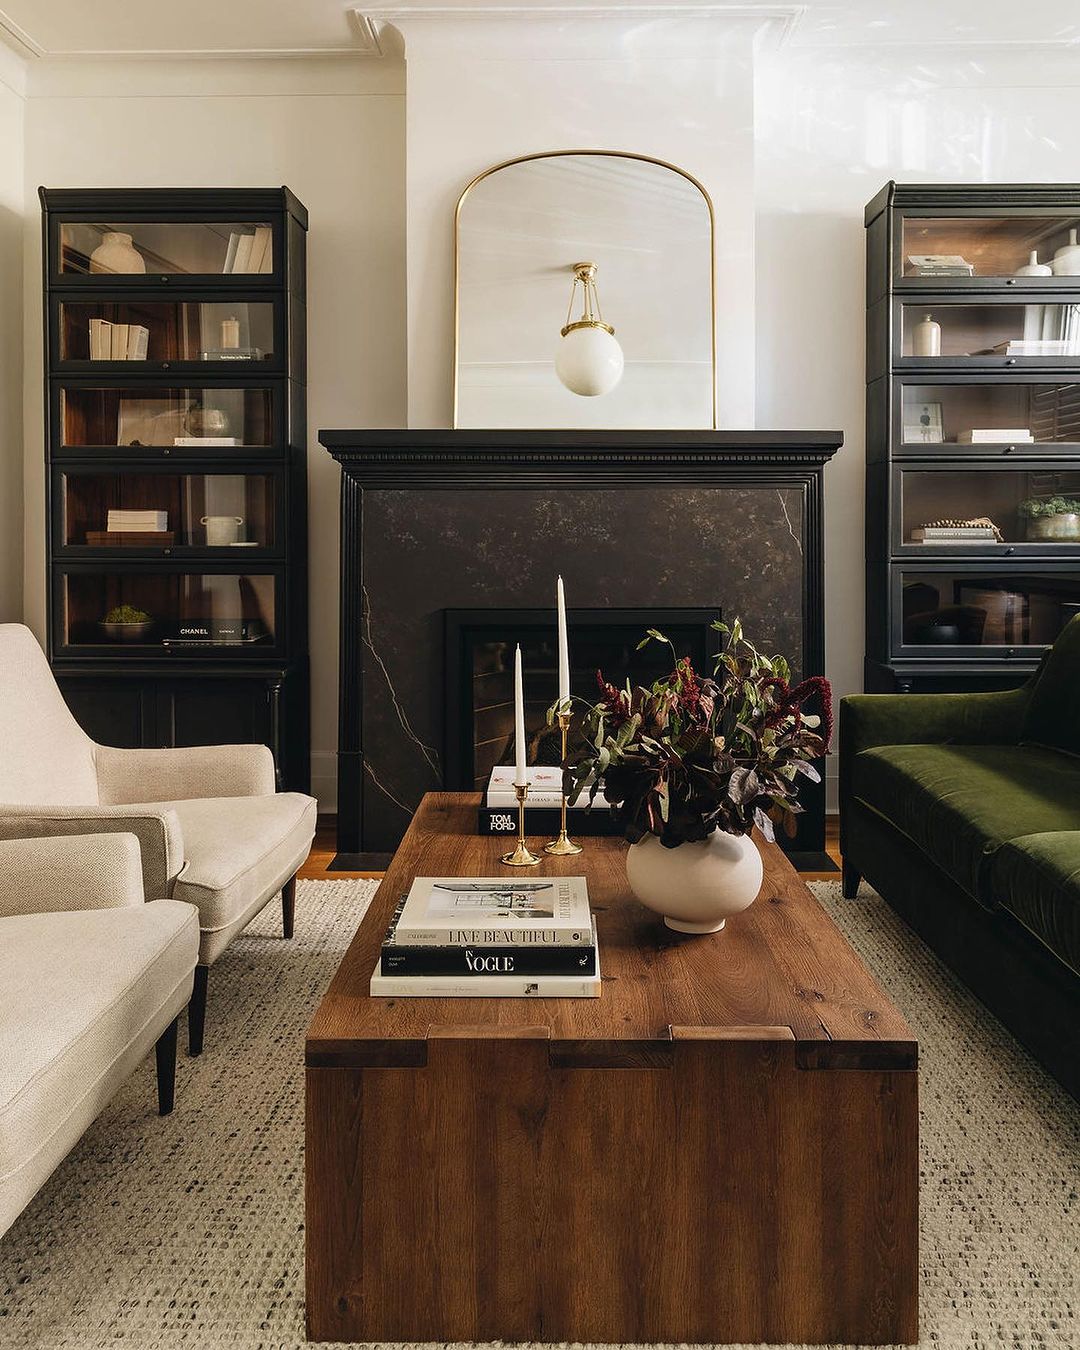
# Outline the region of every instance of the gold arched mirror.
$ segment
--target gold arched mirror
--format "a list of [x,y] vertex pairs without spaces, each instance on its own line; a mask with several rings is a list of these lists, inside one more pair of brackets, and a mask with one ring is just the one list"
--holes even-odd
[[464,428],[710,428],[716,425],[714,222],[712,203],[701,184],[684,170],[647,156],[609,151],[550,152],[517,158],[487,169],[464,188],[455,214],[455,317],[454,426]]

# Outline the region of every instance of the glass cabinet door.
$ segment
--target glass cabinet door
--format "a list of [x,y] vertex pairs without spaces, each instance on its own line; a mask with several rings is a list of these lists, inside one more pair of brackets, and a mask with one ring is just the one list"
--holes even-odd
[[971,383],[956,382],[929,384],[902,381],[896,409],[900,420],[895,443],[910,454],[916,447],[920,453],[933,452],[934,445],[967,451],[1005,447],[1022,454],[1026,446],[1080,443],[1080,383],[1033,380],[1028,376]]
[[63,447],[180,447],[188,451],[243,447],[267,447],[274,443],[272,391],[269,387],[100,387],[71,384],[61,387],[59,404],[60,442]]
[[1057,554],[1067,545],[1080,552],[1080,469],[1007,467],[935,469],[908,465],[896,470],[899,519],[893,545],[912,552],[987,551],[1009,546],[1009,551],[1044,551],[1052,547]]
[[276,647],[277,578],[272,574],[169,572],[152,570],[144,566],[136,570],[61,570],[58,579],[60,592],[55,610],[59,622],[58,645],[64,649],[134,647],[190,651],[234,648],[257,652]]
[[[1018,278],[1018,284],[1061,284],[1061,279],[1080,275],[1080,215],[1003,215],[996,217],[961,215],[935,217],[910,214],[902,217],[896,275],[906,280],[952,285],[982,279]],[[1049,273],[1024,269],[1051,268]]]
[[274,226],[268,221],[204,221],[158,222],[120,219],[108,221],[82,219],[59,222],[58,253],[61,277],[98,276],[103,278],[179,276],[250,276],[273,274],[277,249]]
[[278,346],[275,302],[243,300],[181,301],[112,298],[64,300],[58,302],[56,327],[58,348],[54,358],[63,363],[132,361],[170,365],[174,363],[225,363],[245,368],[249,363],[274,364]]
[[1076,570],[1056,572],[1028,571],[995,572],[992,563],[985,567],[941,567],[898,570],[899,601],[894,610],[900,617],[900,631],[894,637],[895,656],[911,655],[913,649],[940,656],[944,649],[1000,647],[1014,653],[1021,648],[1040,648],[1052,644],[1066,623],[1080,611],[1080,575]]
[[1030,365],[1067,360],[1073,366],[1080,355],[1080,301],[1041,303],[959,303],[939,297],[917,301],[906,301],[900,307],[901,325],[899,350],[904,361],[989,368],[1022,364]]
[[279,473],[162,473],[144,470],[98,472],[90,469],[68,467],[58,473],[61,548],[81,550],[144,549],[174,553],[187,549],[273,550],[278,546],[277,527],[282,480]]

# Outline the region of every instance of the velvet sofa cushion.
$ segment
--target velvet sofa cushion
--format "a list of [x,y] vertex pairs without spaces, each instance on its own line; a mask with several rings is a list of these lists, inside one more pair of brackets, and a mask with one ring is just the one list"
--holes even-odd
[[990,870],[992,894],[995,900],[1076,973],[1080,975],[1080,831],[1045,832],[1019,837],[1004,844],[993,857]]
[[1068,623],[1056,640],[1033,684],[1022,720],[1019,739],[1021,743],[1051,748],[1080,757],[1080,615]]
[[898,828],[974,898],[990,908],[994,902],[988,871],[990,860],[1003,843],[1016,837],[1047,831],[1080,831],[1080,764],[1069,755],[1035,747],[980,745],[893,745],[864,750],[852,762],[852,788],[855,796]]

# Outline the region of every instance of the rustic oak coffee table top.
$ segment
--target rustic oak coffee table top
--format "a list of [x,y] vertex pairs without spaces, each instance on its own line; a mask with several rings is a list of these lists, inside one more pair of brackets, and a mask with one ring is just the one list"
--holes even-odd
[[369,983],[394,906],[417,875],[496,876],[513,873],[498,862],[507,840],[475,833],[479,794],[429,793],[423,800],[309,1028],[305,1050],[308,1066],[362,1067],[423,1065],[428,1040],[468,1027],[477,1038],[528,1034],[550,1039],[551,1063],[586,1066],[659,1066],[670,1056],[674,1039],[722,1037],[765,1040],[794,1039],[800,1067],[903,1069],[917,1066],[915,1035],[777,846],[758,840],[764,863],[764,884],[757,901],[716,935],[678,936],[635,900],[626,881],[622,839],[589,837],[580,856],[544,859],[524,875],[585,875],[596,920],[601,951],[602,995],[599,999],[463,999],[370,997]]

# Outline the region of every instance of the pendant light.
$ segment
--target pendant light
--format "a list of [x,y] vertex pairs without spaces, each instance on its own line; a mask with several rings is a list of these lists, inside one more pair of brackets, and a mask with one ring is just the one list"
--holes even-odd
[[[573,279],[566,324],[561,330],[561,340],[555,359],[555,371],[561,383],[575,395],[594,397],[608,393],[620,382],[624,367],[624,356],[620,345],[614,335],[615,329],[602,320],[595,280],[597,265],[591,261],[573,264]],[[575,322],[572,318],[576,291],[579,284],[582,288],[582,314]]]

